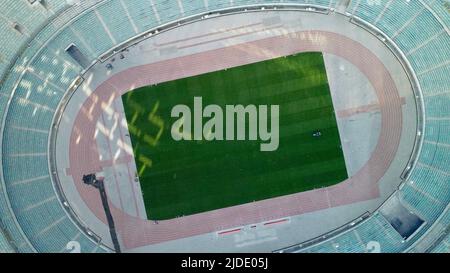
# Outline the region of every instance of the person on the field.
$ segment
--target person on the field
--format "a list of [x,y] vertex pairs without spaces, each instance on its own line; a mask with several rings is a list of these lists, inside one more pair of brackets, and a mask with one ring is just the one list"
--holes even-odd
[[322,135],[321,131],[317,130],[313,132],[313,137],[318,137],[322,136]]

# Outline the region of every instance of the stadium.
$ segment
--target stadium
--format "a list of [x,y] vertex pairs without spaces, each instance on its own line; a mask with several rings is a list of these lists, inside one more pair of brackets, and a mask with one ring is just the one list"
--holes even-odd
[[449,253],[450,246],[450,0],[0,0],[0,253],[226,252],[303,253]]

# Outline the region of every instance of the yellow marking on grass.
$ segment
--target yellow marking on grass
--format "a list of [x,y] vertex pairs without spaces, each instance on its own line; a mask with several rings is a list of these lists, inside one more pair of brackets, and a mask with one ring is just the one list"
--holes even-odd
[[159,101],[157,101],[153,107],[153,108],[151,112],[148,117],[149,122],[154,125],[158,128],[158,132],[155,137],[146,134],[144,137],[144,141],[148,143],[150,145],[154,147],[157,145],[162,135],[164,128],[164,120],[159,116],[156,113],[159,108]]
[[139,157],[139,161],[143,164],[142,165],[139,171],[139,176],[142,176],[145,171],[146,171],[147,167],[150,168],[152,167],[153,163],[151,159],[143,155],[140,155]]

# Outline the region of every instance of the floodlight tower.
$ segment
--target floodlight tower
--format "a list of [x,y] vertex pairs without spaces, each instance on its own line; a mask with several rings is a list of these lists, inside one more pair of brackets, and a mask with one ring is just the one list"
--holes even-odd
[[103,178],[99,179],[97,179],[95,174],[89,174],[87,175],[83,175],[83,180],[84,184],[92,186],[97,189],[99,190],[102,203],[106,216],[112,241],[116,252],[119,253],[121,252],[120,245],[118,241],[113,218],[110,210],[104,185],[104,180]]

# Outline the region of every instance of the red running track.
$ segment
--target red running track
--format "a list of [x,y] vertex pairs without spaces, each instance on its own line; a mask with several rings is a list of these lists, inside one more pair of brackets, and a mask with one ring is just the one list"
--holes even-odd
[[402,128],[401,101],[394,82],[387,69],[377,57],[361,44],[336,33],[317,31],[307,31],[273,37],[150,64],[134,67],[113,76],[100,85],[85,102],[76,117],[70,141],[70,174],[84,202],[101,221],[106,222],[98,194],[82,183],[82,174],[101,171],[101,164],[94,136],[96,123],[101,117],[103,111],[101,105],[117,98],[126,92],[135,88],[247,64],[301,52],[319,51],[340,56],[355,65],[369,80],[376,91],[380,105],[381,117],[381,129],[378,143],[368,162],[354,176],[339,184],[333,186],[212,211],[159,222],[158,224],[131,216],[116,207],[110,202],[112,212],[124,249],[130,249],[147,245],[228,229],[253,223],[257,223],[377,198],[379,194],[378,182],[383,176],[394,159],[400,140]]

